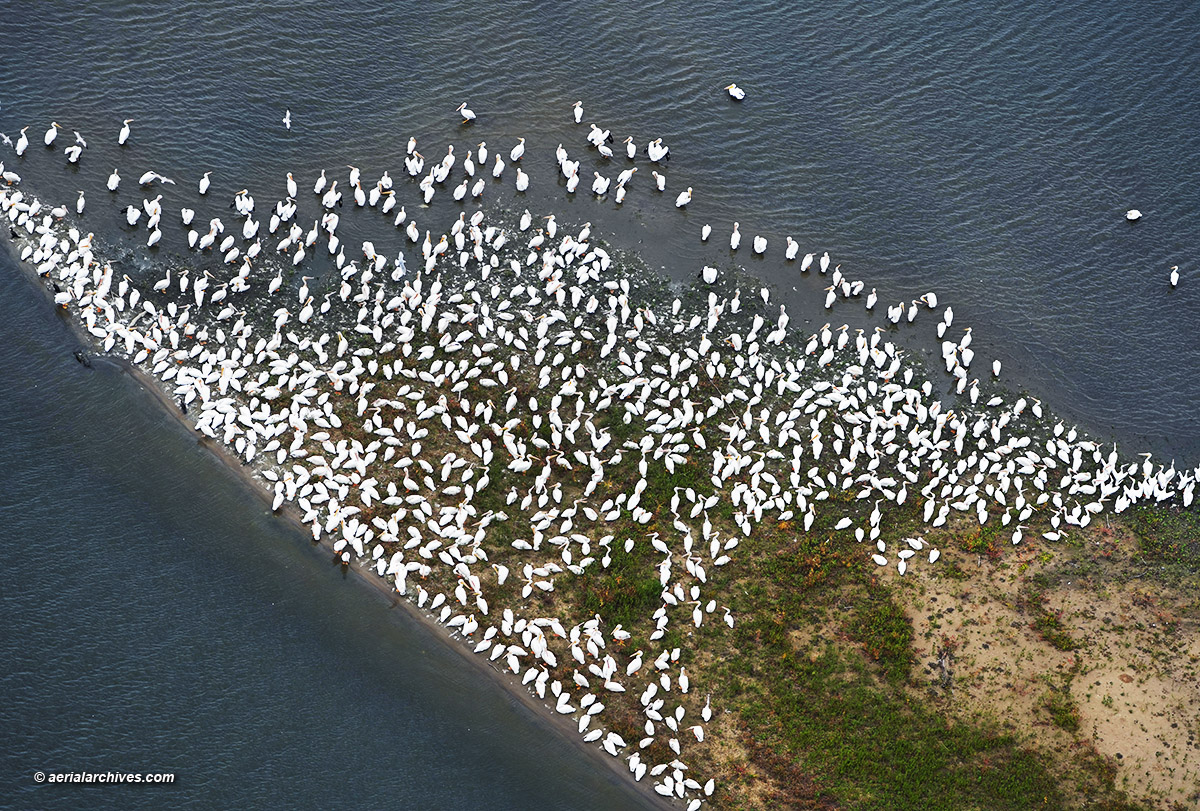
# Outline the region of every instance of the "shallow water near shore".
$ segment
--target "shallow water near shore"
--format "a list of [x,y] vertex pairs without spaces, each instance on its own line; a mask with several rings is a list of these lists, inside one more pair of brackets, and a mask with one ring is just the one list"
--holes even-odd
[[[399,808],[632,808],[642,800],[547,731],[498,687],[469,669],[426,630],[355,583],[251,493],[115,365],[97,358],[89,371],[70,356],[74,339],[5,255],[0,280],[0,314],[12,332],[0,347],[0,452],[5,460],[0,507],[9,556],[0,603],[9,626],[2,645],[4,709],[0,712],[5,805],[43,808],[141,808],[233,806],[311,808],[387,805]],[[174,786],[36,786],[33,771],[175,772]]]
[[[49,172],[27,168],[43,193],[59,187],[68,201],[84,175],[99,183],[114,166],[154,168],[193,190],[200,170],[214,170],[214,196],[223,201],[244,185],[266,200],[289,170],[308,188],[319,169],[355,162],[370,179],[386,168],[399,175],[405,141],[415,134],[432,157],[453,141],[462,153],[485,137],[494,151],[528,135],[534,183],[522,206],[588,221],[665,272],[690,277],[704,262],[729,261],[725,243],[733,220],[772,239],[774,258],[734,257],[787,296],[790,311],[819,324],[854,317],[821,310],[825,277],[803,277],[776,256],[787,233],[807,250],[829,250],[847,273],[879,289],[881,306],[935,290],[963,324],[976,326],[979,351],[1005,361],[1007,383],[1026,389],[1094,432],[1186,464],[1199,461],[1200,341],[1193,328],[1200,301],[1200,220],[1200,92],[1194,56],[1200,48],[1200,9],[1163,2],[1001,10],[920,6],[866,15],[849,2],[805,10],[784,4],[604,7],[507,3],[410,7],[359,0],[332,16],[317,3],[257,4],[251,10],[226,1],[161,11],[110,2],[5,15],[12,41],[0,82],[0,128],[12,136],[27,123],[34,141],[52,118],[90,138],[87,154],[77,170],[56,157]],[[640,143],[661,135],[675,149],[666,196],[648,192],[648,176],[622,209],[582,193],[571,201],[551,178],[555,142],[583,152],[568,110],[576,97],[585,101],[586,118]],[[123,117],[135,117],[136,162],[118,153],[114,135]],[[467,100],[481,117],[467,128],[456,125],[453,108]],[[696,201],[681,214],[669,202],[686,185],[697,188]],[[750,95],[735,105],[720,88],[737,80]],[[117,211],[88,225],[99,233],[117,228]],[[1172,291],[1166,281],[1169,265],[1180,265],[1183,282]],[[1146,214],[1135,226],[1122,219],[1131,206]],[[715,228],[708,246],[696,236],[705,221]],[[294,112],[291,133],[278,122],[285,106]]]

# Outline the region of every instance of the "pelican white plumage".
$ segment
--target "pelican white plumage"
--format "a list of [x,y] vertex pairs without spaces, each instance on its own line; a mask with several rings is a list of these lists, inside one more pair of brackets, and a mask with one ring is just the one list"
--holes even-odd
[[701,237],[702,241],[706,242],[711,234],[711,227],[709,224],[705,224],[701,230]]
[[133,119],[125,119],[118,136],[118,144],[122,146],[126,144],[131,134],[131,129],[129,125],[135,120]]
[[734,83],[732,83],[724,88],[732,99],[740,101],[745,98],[745,91]]
[[462,124],[466,124],[472,121],[476,118],[476,114],[469,108],[467,106],[466,102],[464,102],[455,110],[462,115],[463,119]]
[[756,254],[761,255],[765,253],[767,246],[767,242],[766,238],[760,235],[756,235],[753,240],[753,249]]
[[820,258],[820,271],[823,275],[826,272],[830,263],[830,255],[826,250]]
[[27,126],[20,129],[20,134],[14,148],[15,152],[18,156],[22,156],[26,150],[29,142],[26,132],[29,127]]
[[1133,222],[1138,220],[1142,217],[1142,213],[1137,209],[1131,209],[1126,212],[1125,216],[1128,221]]
[[737,250],[740,244],[741,236],[739,230],[739,223],[735,221],[732,233],[730,237],[730,250]]
[[211,172],[205,172],[199,182],[198,188],[199,194],[203,195],[207,193],[210,185],[210,178]]
[[114,168],[113,172],[108,178],[106,184],[109,191],[117,191],[120,181],[120,177],[116,168]]
[[799,244],[789,236],[786,237],[786,242],[785,257],[787,261],[794,261],[798,254]]
[[514,162],[521,159],[525,150],[525,138],[522,137],[518,139],[518,144],[514,146],[510,152],[510,161]]
[[676,198],[675,205],[678,208],[682,208],[692,201],[693,191],[692,187],[688,187],[685,191],[680,193]]
[[56,139],[58,131],[61,127],[56,122],[52,122],[51,127],[46,132],[44,138],[44,142],[47,147],[51,146]]
[[594,180],[592,186],[592,191],[597,195],[602,195],[607,193],[611,183],[610,179],[603,176],[598,172],[594,172]]
[[717,280],[718,272],[716,268],[711,266],[704,266],[702,270],[702,277],[705,283],[710,284],[714,283]]
[[573,106],[573,114],[575,123],[580,124],[583,116],[583,110],[582,101],[576,101]]
[[85,205],[85,201],[84,192],[80,189],[76,205],[77,214],[82,214],[84,210]]
[[284,123],[286,129],[290,130],[291,126],[291,118],[290,109],[285,109],[285,114],[281,122]]
[[1171,287],[1176,287],[1178,283],[1179,279],[1179,275],[1178,266],[1171,266],[1170,281]]
[[518,167],[517,169],[516,182],[516,190],[523,192],[527,190],[529,185],[529,176]]

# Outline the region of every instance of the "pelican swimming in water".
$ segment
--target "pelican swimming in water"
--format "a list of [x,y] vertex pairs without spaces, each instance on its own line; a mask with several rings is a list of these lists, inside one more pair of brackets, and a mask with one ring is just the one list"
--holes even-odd
[[518,139],[518,144],[513,147],[510,153],[510,161],[513,162],[520,160],[524,154],[525,148],[525,138],[522,137]]
[[797,257],[799,246],[800,245],[789,236],[786,237],[785,258],[789,261],[793,261]]
[[1137,209],[1131,209],[1126,212],[1125,216],[1128,221],[1133,222],[1139,220],[1142,216],[1141,212]]
[[128,140],[131,134],[130,124],[135,120],[133,119],[125,119],[118,136],[118,144],[124,146]]
[[680,193],[676,198],[675,205],[678,208],[682,208],[692,201],[692,187],[688,187],[685,191]]
[[745,98],[745,91],[734,83],[732,83],[724,88],[732,99],[740,101]]
[[701,233],[701,240],[706,243],[711,233],[711,227],[709,224],[705,224],[702,228]]
[[756,254],[761,255],[765,253],[767,246],[767,242],[766,238],[756,234],[753,241],[753,249]]
[[290,109],[285,109],[285,114],[281,122],[284,123],[286,129],[290,130],[291,126],[291,120]]
[[51,127],[46,132],[44,138],[44,142],[47,147],[51,146],[57,137],[58,130],[61,127],[56,122],[52,122]]
[[199,182],[198,188],[199,194],[204,195],[207,193],[210,185],[210,178],[211,172],[205,172]]
[[472,110],[468,108],[465,102],[455,109],[462,115],[463,119],[462,123],[466,124],[472,121],[476,118],[476,114]]
[[582,101],[576,101],[573,106],[573,114],[575,123],[580,124],[583,116],[583,110]]
[[737,250],[740,244],[741,235],[739,231],[739,223],[735,221],[730,239],[730,250]]
[[1170,267],[1170,283],[1171,287],[1176,287],[1179,280],[1179,276],[1178,265]]
[[113,172],[108,178],[106,183],[108,190],[113,192],[117,191],[120,181],[120,177],[116,168],[114,168]]
[[27,126],[21,129],[18,139],[14,148],[17,155],[22,157],[28,146],[28,140],[26,132],[29,127]]

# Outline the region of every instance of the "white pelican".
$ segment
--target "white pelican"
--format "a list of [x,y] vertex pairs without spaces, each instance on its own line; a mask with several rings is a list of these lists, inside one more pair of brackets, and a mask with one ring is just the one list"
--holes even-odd
[[730,250],[737,250],[740,244],[741,236],[739,232],[739,222],[734,223],[733,231],[730,238]]
[[767,240],[760,235],[756,235],[753,240],[753,249],[755,253],[761,255],[765,253],[767,245]]
[[828,251],[825,251],[822,256],[820,260],[820,271],[822,274],[826,272],[828,268],[830,261],[830,257]]
[[601,176],[599,172],[594,172],[594,180],[592,186],[592,191],[597,195],[604,195],[608,190],[611,182],[609,178]]
[[732,83],[725,88],[728,92],[729,96],[733,99],[739,101],[745,99],[745,91],[739,87],[734,83]]
[[120,181],[120,177],[116,168],[115,167],[113,173],[109,176],[106,184],[109,191],[117,191]]
[[82,214],[84,210],[85,204],[84,192],[80,189],[78,199],[76,205],[77,214]]
[[514,146],[510,153],[510,161],[514,162],[520,160],[524,153],[525,148],[524,145],[526,139],[522,137],[518,139],[518,144]]
[[[1127,220],[1131,222],[1136,221],[1140,219],[1142,215],[1140,211],[1136,209],[1131,209],[1126,212],[1125,216]],[[49,133],[47,137],[49,138]]]
[[58,130],[61,127],[56,122],[52,122],[52,124],[45,134],[44,138],[44,142],[47,147],[51,146],[56,138]]
[[290,130],[291,124],[290,109],[285,109],[285,114],[281,122],[284,123],[286,129]]
[[582,122],[583,112],[582,101],[576,101],[573,106],[573,114],[575,123],[578,124]]
[[516,184],[517,190],[523,192],[528,189],[529,183],[529,176],[518,167],[517,169]]
[[711,284],[716,281],[718,273],[716,267],[704,266],[702,270],[702,277],[705,283]]
[[626,151],[628,159],[633,160],[636,154],[636,145],[634,144],[632,136],[626,138],[624,142],[626,145]]
[[711,227],[709,224],[705,224],[702,228],[701,233],[701,237],[702,241],[706,242],[711,234]]
[[288,196],[296,199],[298,190],[296,182],[293,177],[292,172],[287,173],[286,185]]
[[664,175],[652,170],[652,175],[655,181],[657,189],[661,192],[665,190],[666,180],[665,175]]
[[118,145],[125,145],[130,136],[131,132],[129,124],[135,120],[133,119],[125,119],[118,136]]
[[199,182],[198,190],[201,195],[206,194],[210,184],[210,178],[211,172],[205,172]]
[[455,109],[463,116],[463,124],[468,123],[476,118],[476,114],[468,108],[465,102]]
[[14,148],[17,155],[20,156],[24,153],[28,145],[28,139],[25,131],[30,127],[26,126],[21,129],[18,139]]
[[789,261],[794,261],[798,253],[799,244],[789,236],[786,237],[787,246],[785,252],[785,258]]
[[692,200],[692,187],[688,187],[686,191],[679,194],[676,199],[675,204],[676,208],[683,208]]
[[1177,286],[1179,279],[1179,275],[1178,266],[1171,266],[1170,283],[1172,287]]

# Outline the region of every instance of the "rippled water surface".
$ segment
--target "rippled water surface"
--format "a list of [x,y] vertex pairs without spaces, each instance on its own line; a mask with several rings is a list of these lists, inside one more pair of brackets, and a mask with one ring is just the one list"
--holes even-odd
[[[1194,464],[1200,460],[1200,222],[1200,5],[1169,2],[1038,4],[1000,10],[989,4],[901,4],[887,11],[856,3],[322,3],[0,3],[6,42],[0,58],[0,132],[30,125],[31,149],[23,162],[3,147],[0,157],[41,193],[68,203],[119,167],[126,180],[114,202],[91,190],[85,227],[107,241],[127,241],[118,209],[141,198],[132,179],[149,167],[180,181],[166,192],[169,210],[196,205],[195,180],[214,172],[205,216],[221,215],[232,193],[246,186],[269,206],[291,170],[305,189],[323,167],[344,180],[348,162],[372,179],[387,168],[397,178],[410,134],[435,161],[452,142],[460,155],[483,139],[502,152],[525,135],[532,190],[517,200],[510,183],[489,187],[487,201],[584,222],[681,280],[706,263],[741,262],[780,292],[799,323],[862,319],[860,304],[822,311],[824,280],[782,262],[783,235],[792,234],[806,251],[829,250],[849,275],[879,289],[881,305],[935,291],[975,333],[981,375],[997,356],[1008,380],[1104,437]],[[66,331],[5,266],[0,449],[4,451],[2,533],[10,541],[4,607],[21,632],[6,635],[4,728],[6,776],[45,762],[104,765],[104,752],[124,753],[121,765],[180,770],[191,782],[171,796],[206,804],[287,796],[289,806],[391,803],[406,807],[602,807],[627,801],[578,759],[560,756],[499,698],[477,726],[454,663],[371,613],[370,598],[345,588],[269,517],[110,371],[80,372]],[[584,178],[599,168],[568,112],[575,100],[618,140],[662,137],[673,147],[665,196],[639,174],[623,207],[581,192],[568,200],[554,174],[553,147],[562,141],[583,163]],[[40,146],[51,119],[85,134],[90,146],[75,169]],[[772,242],[767,259],[725,250],[733,221]],[[421,221],[443,230],[458,211],[444,192]],[[66,795],[63,805],[109,805],[114,795]],[[935,316],[923,313],[913,332],[933,348]],[[121,119],[136,118],[130,149],[115,146]],[[462,128],[453,109],[468,100],[479,119]],[[348,216],[347,235],[387,242]],[[182,230],[168,232],[161,256],[182,250]],[[697,195],[685,212],[670,203],[688,185]],[[739,105],[721,90],[734,80],[749,93]],[[1169,289],[1168,266],[1180,265],[1182,283]],[[1133,226],[1122,215],[1133,206],[1146,216]],[[704,222],[715,228],[707,246],[697,236]]]

